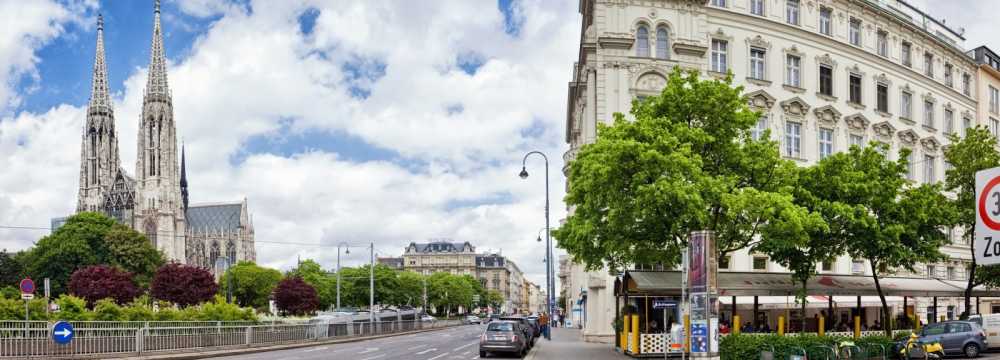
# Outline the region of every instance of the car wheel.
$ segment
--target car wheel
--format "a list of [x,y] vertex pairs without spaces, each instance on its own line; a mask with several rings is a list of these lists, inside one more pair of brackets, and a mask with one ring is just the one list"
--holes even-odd
[[484,351],[480,351],[479,356],[481,358],[486,358],[488,357],[488,353]]
[[969,343],[971,344],[967,344],[964,348],[964,353],[966,357],[970,358],[974,358],[979,356],[979,354],[980,350],[978,345],[973,343]]

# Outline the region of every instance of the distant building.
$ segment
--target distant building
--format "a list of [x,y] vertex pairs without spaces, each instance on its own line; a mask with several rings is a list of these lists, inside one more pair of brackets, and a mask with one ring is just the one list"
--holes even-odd
[[395,270],[404,270],[403,261],[404,261],[402,257],[379,257],[377,260],[379,264],[384,265]]
[[427,243],[411,243],[406,249],[403,255],[403,269],[427,275],[437,272],[447,272],[457,275],[467,275],[476,276],[476,257],[475,248],[468,242],[459,243],[441,240]]
[[68,217],[57,217],[51,219],[50,231],[53,232],[65,224],[68,219]]

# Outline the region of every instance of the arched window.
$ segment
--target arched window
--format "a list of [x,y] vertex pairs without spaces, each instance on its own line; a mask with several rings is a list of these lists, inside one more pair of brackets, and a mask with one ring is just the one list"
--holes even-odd
[[210,252],[209,259],[209,266],[214,268],[216,262],[220,255],[220,247],[218,243],[219,242],[213,241]]
[[147,148],[151,148],[154,147],[153,136],[155,126],[153,125],[152,120],[151,118],[150,121],[150,125],[148,131],[149,145],[148,143]]
[[90,141],[90,156],[92,157],[96,157],[96,150],[97,146],[96,141],[96,130],[92,128],[91,128],[89,133]]
[[640,25],[637,30],[636,41],[637,53],[636,55],[640,57],[650,57],[650,52],[649,35],[647,27],[644,25]]
[[668,59],[669,49],[669,33],[666,27],[660,27],[657,29],[656,40],[656,57],[660,59]]
[[233,266],[236,262],[236,247],[235,243],[231,240],[230,239],[227,243],[226,248],[226,255],[229,260],[230,267],[231,266]]
[[157,248],[157,239],[156,235],[157,231],[155,223],[151,221],[145,223],[144,230],[147,237],[150,241],[154,248]]

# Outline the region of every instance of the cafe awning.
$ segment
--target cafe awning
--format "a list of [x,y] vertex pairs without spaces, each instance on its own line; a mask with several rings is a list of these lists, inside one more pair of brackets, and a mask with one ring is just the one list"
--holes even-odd
[[[795,295],[802,285],[792,281],[791,273],[737,272],[718,272],[719,296],[782,296]],[[964,287],[959,282],[924,278],[887,277],[878,279],[885,296],[934,297],[963,297]],[[619,295],[681,295],[681,271],[627,271],[623,278],[623,288]],[[878,296],[874,281],[870,276],[860,275],[847,275],[817,274],[809,280],[807,288],[808,295]],[[982,288],[975,291],[973,296],[1000,296],[1000,290]]]

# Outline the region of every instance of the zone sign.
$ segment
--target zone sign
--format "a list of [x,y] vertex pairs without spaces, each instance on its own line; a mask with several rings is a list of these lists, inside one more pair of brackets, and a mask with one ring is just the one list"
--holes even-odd
[[975,228],[974,251],[977,264],[988,265],[1000,264],[1000,168],[993,168],[977,172],[975,178],[976,192],[975,196],[976,202],[976,223]]

